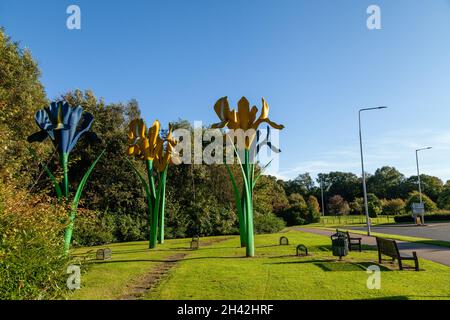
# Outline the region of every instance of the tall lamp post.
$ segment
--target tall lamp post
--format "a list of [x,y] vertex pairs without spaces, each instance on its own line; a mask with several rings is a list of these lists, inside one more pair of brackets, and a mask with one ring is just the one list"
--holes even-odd
[[365,111],[368,111],[384,109],[388,108],[385,106],[379,106],[381,107],[368,108],[360,109],[359,112],[359,127],[360,149],[361,156],[362,176],[363,186],[364,200],[365,212],[366,216],[367,232],[368,236],[371,236],[371,232],[370,219],[368,207],[367,193],[366,180],[364,165],[363,146],[362,139],[361,118],[361,113]]
[[417,149],[416,152],[416,161],[417,167],[418,185],[419,191],[420,203],[423,204],[422,194],[421,181],[419,167],[419,159],[418,154],[420,151],[429,150],[433,148],[431,147],[427,147],[425,148]]

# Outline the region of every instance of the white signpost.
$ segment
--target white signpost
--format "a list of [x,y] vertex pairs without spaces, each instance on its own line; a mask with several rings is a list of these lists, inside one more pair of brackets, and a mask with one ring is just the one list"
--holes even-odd
[[417,225],[417,217],[420,216],[420,221],[421,221],[420,225],[424,225],[425,223],[424,218],[425,212],[425,208],[424,203],[413,203],[412,205],[412,209],[414,221]]

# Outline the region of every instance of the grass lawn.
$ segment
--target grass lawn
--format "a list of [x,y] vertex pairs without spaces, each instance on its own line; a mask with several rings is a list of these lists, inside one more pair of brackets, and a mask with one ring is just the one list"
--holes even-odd
[[[294,231],[288,233],[256,236],[257,258],[244,258],[245,250],[239,247],[238,237],[192,251],[188,250],[189,239],[167,241],[159,250],[148,250],[145,242],[137,243],[115,244],[109,246],[113,251],[113,259],[106,262],[90,265],[86,274],[82,275],[82,289],[71,295],[70,299],[116,299],[127,292],[127,283],[132,282],[156,266],[162,260],[178,252],[187,252],[187,256],[176,264],[157,286],[145,295],[145,299],[450,299],[450,268],[433,262],[421,260],[420,265],[424,272],[397,271],[397,266],[382,267],[381,280],[381,290],[368,290],[366,284],[368,277],[366,270],[368,266],[375,264],[377,253],[373,250],[360,253],[352,253],[340,262],[330,255],[330,241],[328,237]],[[298,244],[305,244],[310,251],[310,257],[295,257],[295,249]],[[279,246],[278,241],[281,235],[287,236],[291,244],[287,246]],[[77,252],[85,252],[89,249],[81,249]]]

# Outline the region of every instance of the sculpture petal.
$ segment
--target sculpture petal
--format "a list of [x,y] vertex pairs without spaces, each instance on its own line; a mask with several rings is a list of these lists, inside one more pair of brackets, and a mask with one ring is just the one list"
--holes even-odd
[[227,98],[228,97],[223,97],[219,99],[214,106],[214,109],[220,120],[223,122],[227,121],[227,118],[230,111],[229,104]]
[[240,126],[241,129],[246,130],[249,128],[250,110],[250,105],[248,100],[244,97],[243,97],[239,100],[238,105],[238,118]]
[[148,132],[148,136],[149,144],[151,145],[155,145],[157,141],[157,138],[159,134],[160,130],[160,123],[157,119],[153,124],[152,127],[149,128]]
[[73,138],[68,147],[67,152],[70,152],[74,147],[79,139],[85,132],[89,131],[92,125],[94,119],[93,115],[87,112],[85,112],[82,117],[82,121]]
[[49,136],[47,131],[42,130],[30,135],[27,139],[27,140],[29,143],[38,142],[42,142]]

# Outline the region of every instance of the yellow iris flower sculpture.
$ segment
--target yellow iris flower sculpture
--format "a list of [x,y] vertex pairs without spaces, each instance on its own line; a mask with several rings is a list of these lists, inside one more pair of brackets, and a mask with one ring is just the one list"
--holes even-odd
[[245,142],[245,148],[250,149],[253,140],[256,134],[256,131],[261,124],[266,123],[275,129],[282,130],[285,126],[272,122],[269,118],[269,106],[263,97],[262,100],[262,108],[259,117],[257,118],[258,109],[255,105],[251,108],[248,100],[244,97],[241,98],[238,103],[238,111],[230,109],[227,97],[219,99],[214,106],[215,111],[221,121],[220,123],[214,124],[213,123],[212,128],[222,128],[227,127],[232,130],[242,129],[243,131],[252,130],[253,133],[249,135]]
[[[167,173],[176,142],[172,136],[172,128],[170,125],[168,137],[163,140],[160,136],[160,124],[157,119],[147,131],[145,123],[142,119],[135,119],[129,124],[128,139],[128,148],[127,152],[129,156],[133,156],[138,159],[145,161],[147,172],[147,181],[141,174],[133,164],[132,162],[128,160],[130,164],[142,183],[147,195],[149,212],[148,219],[150,237],[149,248],[155,248],[157,242],[164,243],[164,218],[165,200]],[[154,168],[156,168],[157,184],[156,188],[154,173]]]
[[[251,163],[255,156],[250,154],[252,145],[258,128],[261,124],[266,123],[275,129],[282,130],[285,126],[275,123],[269,119],[269,106],[263,97],[262,100],[262,109],[258,118],[258,109],[255,105],[251,108],[248,100],[244,97],[239,100],[237,110],[231,110],[226,96],[218,100],[214,105],[214,109],[221,122],[212,125],[212,128],[227,128],[231,130],[242,130],[245,135],[245,142],[243,146],[238,143],[235,147],[235,151],[242,173],[244,185],[243,190],[239,190],[234,175],[227,164],[227,168],[232,182],[236,206],[238,211],[241,242],[241,246],[246,247],[246,256],[251,257],[255,255],[254,243],[253,203],[253,191],[260,174],[255,177],[255,163]],[[245,159],[241,159],[236,149],[244,149]],[[235,138],[238,134],[235,131]]]

